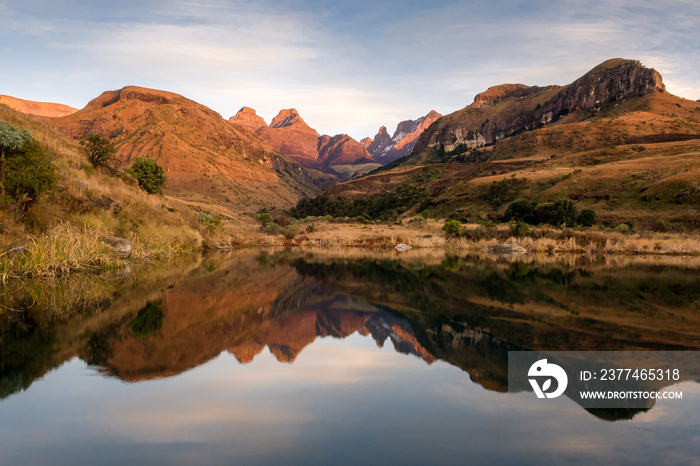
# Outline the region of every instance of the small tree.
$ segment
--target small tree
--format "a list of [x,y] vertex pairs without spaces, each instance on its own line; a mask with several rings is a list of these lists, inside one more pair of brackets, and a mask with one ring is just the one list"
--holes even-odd
[[6,161],[6,152],[9,150],[19,150],[28,142],[32,140],[31,134],[26,130],[18,128],[3,120],[0,124],[0,197],[5,195]]
[[101,166],[110,168],[112,163],[115,159],[116,150],[113,144],[106,138],[97,134],[91,133],[87,138],[79,142],[85,149],[90,163],[95,167]]
[[138,181],[140,186],[149,193],[153,194],[162,192],[162,186],[165,182],[164,169],[153,160],[149,158],[137,157],[133,165],[127,172],[133,176]]

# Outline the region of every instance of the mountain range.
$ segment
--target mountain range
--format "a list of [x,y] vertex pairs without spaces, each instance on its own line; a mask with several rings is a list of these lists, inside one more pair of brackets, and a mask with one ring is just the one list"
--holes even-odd
[[[427,183],[431,211],[447,216],[468,209],[472,216],[497,215],[509,196],[490,206],[483,205],[483,189],[506,174],[527,176],[529,188],[516,194],[540,200],[554,200],[564,196],[581,204],[588,203],[610,213],[611,222],[632,216],[637,208],[631,200],[646,199],[640,206],[660,210],[679,193],[689,191],[691,195],[673,208],[676,219],[689,227],[698,203],[694,184],[700,176],[697,154],[700,135],[700,104],[667,93],[661,75],[634,60],[614,59],[605,61],[568,85],[529,86],[522,84],[501,84],[478,94],[471,105],[445,116],[433,111],[418,119],[401,121],[392,136],[383,125],[374,137],[357,141],[346,134],[322,135],[308,125],[295,108],[281,110],[268,125],[252,108],[244,107],[227,121],[216,112],[178,94],[132,86],[103,93],[80,110],[57,104],[32,102],[0,95],[0,103],[38,118],[75,142],[94,132],[115,142],[119,167],[128,168],[137,157],[151,157],[166,169],[165,193],[201,206],[215,204],[229,209],[286,208],[326,187],[329,195],[354,198],[387,192],[412,180],[409,168],[437,166]],[[381,183],[376,176],[362,176],[372,170],[381,172]],[[563,182],[562,176],[576,172],[576,178]],[[625,199],[611,206],[609,201],[619,195]]]
[[360,175],[410,153],[415,145],[418,137],[425,129],[441,115],[433,111],[427,115],[416,120],[407,120],[400,123],[391,138],[383,125],[374,139],[366,138],[359,142],[346,134],[330,135],[321,135],[304,121],[296,109],[283,109],[272,120],[269,125],[251,107],[242,107],[238,113],[229,119],[230,123],[247,129],[259,135],[282,155],[301,164],[306,168],[335,176],[335,181],[340,181]]

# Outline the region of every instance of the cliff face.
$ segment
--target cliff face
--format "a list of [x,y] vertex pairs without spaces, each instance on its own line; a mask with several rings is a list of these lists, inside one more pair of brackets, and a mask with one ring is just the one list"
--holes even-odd
[[62,104],[43,102],[38,102],[20,99],[5,95],[0,95],[0,103],[22,113],[34,116],[43,117],[62,117],[76,112],[79,110]]
[[318,147],[319,161],[331,165],[347,165],[363,163],[373,163],[374,160],[365,148],[358,142],[346,134],[342,134],[331,137],[326,134],[318,139]]
[[414,150],[416,154],[432,149],[449,152],[459,148],[471,149],[492,144],[499,140],[527,130],[532,130],[571,115],[571,121],[580,121],[591,116],[603,108],[628,98],[641,97],[656,91],[663,92],[665,88],[659,73],[654,70],[643,67],[638,61],[614,59],[601,64],[567,86],[530,87],[520,84],[507,84],[493,87],[475,97],[474,102],[466,108],[447,116],[421,135]]
[[305,168],[277,154],[269,144],[243,127],[229,124],[215,111],[175,93],[131,86],[119,90],[106,92],[90,102],[84,109],[65,117],[46,119],[48,123],[70,138],[81,140],[93,132],[111,139],[117,149],[117,162],[122,168],[130,167],[136,157],[150,157],[166,170],[166,193],[188,200],[214,202],[236,208],[273,205],[284,206],[292,205],[301,197],[316,191]]
[[403,121],[398,124],[393,136],[390,136],[385,126],[381,127],[374,139],[367,138],[363,139],[363,144],[375,160],[385,165],[412,152],[417,142],[420,135],[434,122],[443,115],[431,110],[427,115],[415,120],[407,120]]

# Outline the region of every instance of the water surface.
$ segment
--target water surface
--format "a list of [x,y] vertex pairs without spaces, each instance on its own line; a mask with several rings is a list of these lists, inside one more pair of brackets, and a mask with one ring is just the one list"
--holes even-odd
[[652,403],[647,409],[588,411],[564,397],[543,403],[530,392],[506,393],[508,350],[697,350],[700,345],[700,269],[691,263],[568,259],[564,261],[386,254],[378,255],[274,251],[239,251],[90,279],[83,278],[46,285],[11,284],[4,290],[2,306],[25,311],[4,313],[0,330],[0,456],[2,464],[71,464],[93,462],[112,464],[270,464],[387,463],[422,464],[590,462],[693,464],[700,455],[700,384],[683,382],[684,400]]

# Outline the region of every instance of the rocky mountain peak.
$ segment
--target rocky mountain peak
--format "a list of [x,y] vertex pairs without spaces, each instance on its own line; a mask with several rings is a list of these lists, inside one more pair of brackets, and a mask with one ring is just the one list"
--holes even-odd
[[527,89],[530,87],[523,84],[501,84],[503,85],[492,86],[485,91],[476,95],[473,102],[472,107],[479,108],[492,106],[499,101],[505,98],[510,97],[519,91]]
[[278,128],[295,126],[309,128],[305,121],[301,118],[299,114],[295,108],[285,109],[281,110],[275,118],[271,121],[270,126],[272,128]]
[[442,115],[432,109],[428,114],[415,120],[404,120],[398,124],[393,136],[390,136],[385,126],[380,127],[379,131],[366,147],[373,158],[381,163],[386,164],[391,162],[410,153],[413,149],[418,138],[423,131]]
[[429,131],[423,133],[416,145],[416,155],[430,148],[451,152],[458,148],[466,150],[489,145],[520,132],[532,130],[556,122],[565,117],[570,121],[580,121],[628,98],[643,97],[654,92],[664,92],[665,88],[660,74],[653,69],[645,68],[638,60],[613,59],[603,62],[567,86],[528,87],[522,84],[506,84],[492,87],[475,97],[473,104],[451,115],[449,119],[442,119]]
[[243,106],[237,113],[237,114],[229,119],[229,123],[237,124],[251,131],[256,132],[262,128],[267,127],[266,123],[262,117],[258,116],[255,110],[249,107]]

